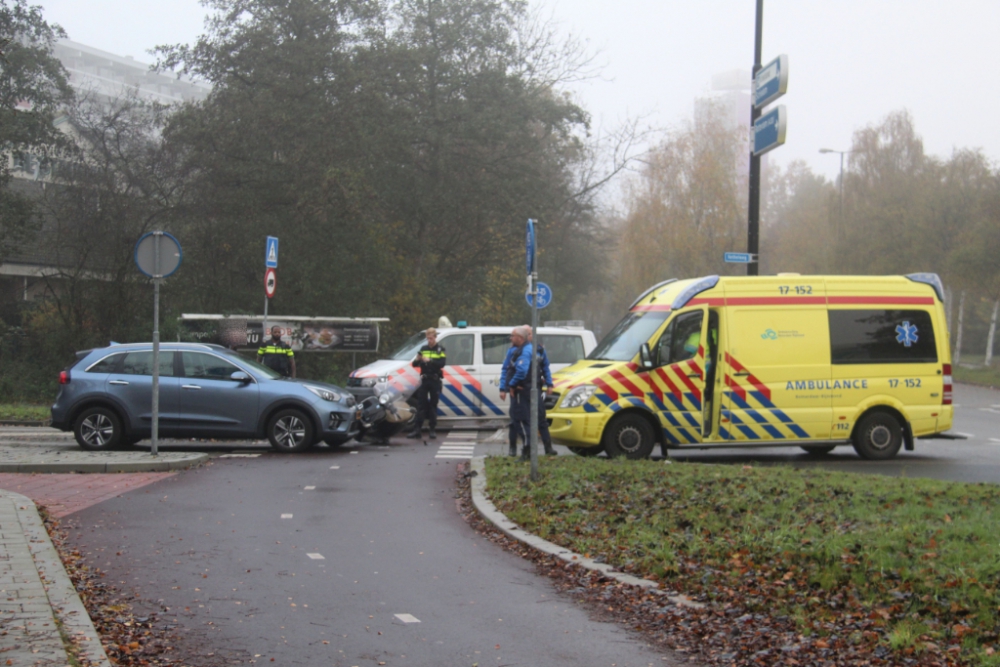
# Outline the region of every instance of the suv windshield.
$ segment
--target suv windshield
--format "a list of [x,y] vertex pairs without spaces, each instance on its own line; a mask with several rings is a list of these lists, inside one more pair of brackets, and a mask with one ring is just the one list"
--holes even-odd
[[669,311],[637,311],[630,313],[622,320],[613,329],[592,352],[587,358],[593,360],[630,361],[637,355],[642,344],[648,342],[655,332],[671,314]]
[[229,357],[246,367],[249,367],[258,373],[270,379],[278,379],[283,377],[281,374],[266,366],[232,351],[226,350],[225,351],[217,350],[221,355]]
[[426,336],[425,332],[420,332],[410,337],[397,351],[392,354],[390,358],[394,360],[402,360],[409,361],[413,359],[419,350],[426,342]]

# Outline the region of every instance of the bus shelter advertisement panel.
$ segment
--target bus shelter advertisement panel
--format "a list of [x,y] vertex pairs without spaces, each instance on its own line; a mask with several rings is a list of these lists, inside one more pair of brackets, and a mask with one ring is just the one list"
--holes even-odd
[[181,339],[186,342],[215,343],[235,350],[256,351],[270,336],[270,330],[274,327],[280,327],[282,341],[290,345],[293,351],[318,352],[377,352],[379,340],[379,328],[377,323],[351,323],[318,320],[302,322],[268,318],[268,331],[265,336],[263,321],[234,317],[225,319],[183,320],[181,328]]

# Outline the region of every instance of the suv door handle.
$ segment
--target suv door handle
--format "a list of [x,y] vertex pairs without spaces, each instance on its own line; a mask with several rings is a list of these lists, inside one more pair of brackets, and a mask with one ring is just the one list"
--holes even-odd
[[202,387],[197,385],[182,385],[182,388],[185,389],[199,390],[203,388]]
[[116,385],[127,385],[131,384],[127,381],[119,380],[111,380],[110,379],[109,384]]

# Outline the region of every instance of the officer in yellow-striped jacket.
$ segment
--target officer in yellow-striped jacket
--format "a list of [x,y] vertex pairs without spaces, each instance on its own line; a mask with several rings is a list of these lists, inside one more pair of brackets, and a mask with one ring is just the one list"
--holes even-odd
[[296,377],[296,370],[294,353],[289,345],[281,340],[281,327],[275,325],[271,330],[272,337],[267,343],[258,349],[257,361],[286,377]]
[[419,370],[421,377],[421,382],[416,392],[418,407],[413,430],[407,437],[412,438],[420,438],[423,421],[427,418],[429,429],[428,438],[436,439],[437,407],[442,388],[443,370],[446,363],[446,350],[437,343],[437,330],[429,327],[426,331],[426,344],[421,349],[411,365]]

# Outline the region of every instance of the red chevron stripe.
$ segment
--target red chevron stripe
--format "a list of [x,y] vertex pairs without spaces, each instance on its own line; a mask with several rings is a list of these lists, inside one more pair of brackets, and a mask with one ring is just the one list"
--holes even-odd
[[641,390],[618,370],[611,370],[610,375],[626,388],[630,392],[635,396],[641,398],[645,396],[645,393]]
[[457,391],[460,393],[464,390],[460,382],[455,378],[446,370],[444,370],[443,375],[444,379]]
[[[771,392],[762,382],[751,373],[739,362],[733,357],[726,352],[726,357],[729,364],[738,371],[745,371],[748,373],[747,380],[754,388],[766,397],[770,402],[771,398]],[[741,394],[741,397],[745,397],[745,394]]]
[[468,373],[465,369],[460,366],[450,366],[449,368],[454,372],[456,372],[468,381],[476,390],[481,392],[481,383],[474,377]]
[[682,364],[675,364],[670,367],[673,371],[694,395],[695,395],[699,402],[701,402],[701,392],[699,388],[695,386],[687,376],[687,374],[683,369]]
[[728,375],[725,375],[725,381],[726,385],[730,387],[740,398],[746,401],[746,392],[741,386],[737,384],[735,380]]
[[649,373],[640,373],[637,377],[645,383],[652,393],[654,393],[661,403],[663,400],[663,393],[660,387],[655,382]]
[[655,370],[657,378],[658,377],[663,381],[674,396],[679,400],[683,401],[683,394],[679,387],[675,385],[663,370],[661,367]]
[[687,361],[690,368],[695,372],[699,374],[700,379],[704,380],[704,376],[701,369],[694,359],[692,359]]
[[619,394],[609,385],[605,382],[598,378],[594,378],[594,384],[600,388],[610,399],[614,401],[618,400]]

